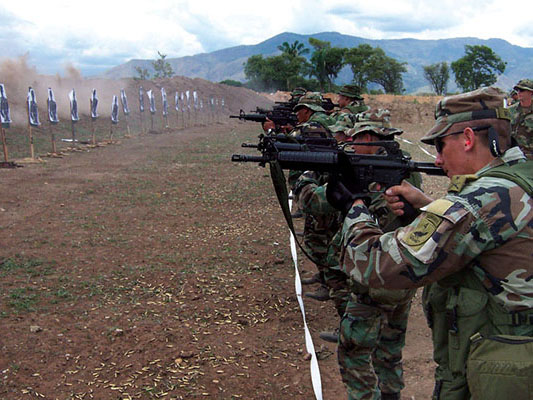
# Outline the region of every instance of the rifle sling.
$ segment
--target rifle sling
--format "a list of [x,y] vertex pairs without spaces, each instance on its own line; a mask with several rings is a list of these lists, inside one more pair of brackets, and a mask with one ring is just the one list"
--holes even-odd
[[282,169],[277,161],[270,161],[270,171],[273,184],[281,209],[289,228],[293,235],[296,243],[308,259],[317,265],[323,267],[327,267],[312,256],[303,246],[298,240],[295,231],[289,206],[289,195],[287,189],[286,180]]

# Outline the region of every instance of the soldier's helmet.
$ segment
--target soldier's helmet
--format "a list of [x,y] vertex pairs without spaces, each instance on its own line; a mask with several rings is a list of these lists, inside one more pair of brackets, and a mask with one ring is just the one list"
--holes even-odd
[[363,100],[363,98],[361,95],[361,89],[358,85],[352,84],[349,84],[342,86],[337,93],[346,97],[353,99],[359,100]]
[[294,109],[295,112],[302,107],[306,107],[316,112],[318,111],[325,112],[324,108],[322,106],[323,98],[319,92],[308,92],[300,98]]
[[516,90],[518,89],[532,91],[533,93],[533,80],[529,79],[522,79],[515,85],[513,89]]
[[504,99],[506,95],[502,90],[494,87],[484,87],[479,89],[461,94],[445,97],[437,103],[435,113],[436,124],[422,137],[421,141],[425,143],[433,145],[436,138],[446,136],[446,133],[453,124],[466,121],[470,121],[482,119],[501,119],[510,120],[510,113],[508,109],[504,108]]
[[346,131],[346,135],[353,137],[362,133],[370,133],[384,139],[391,139],[396,135],[402,135],[403,130],[394,128],[391,126],[390,117],[390,111],[386,109],[372,109],[356,115],[356,121],[353,128]]

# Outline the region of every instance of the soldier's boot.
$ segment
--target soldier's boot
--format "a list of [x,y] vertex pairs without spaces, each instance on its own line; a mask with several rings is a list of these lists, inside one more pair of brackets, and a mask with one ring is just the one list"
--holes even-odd
[[306,292],[304,295],[307,297],[320,301],[326,301],[331,299],[329,295],[329,290],[326,286],[322,286],[314,292]]
[[333,331],[326,331],[320,332],[319,336],[322,340],[333,343],[338,343],[339,337],[339,330],[338,328]]
[[301,284],[304,285],[308,285],[316,283],[320,283],[322,282],[321,277],[319,273],[317,273],[315,274],[309,278],[305,278],[301,280]]
[[384,400],[401,400],[401,398],[400,393],[381,393],[381,399]]

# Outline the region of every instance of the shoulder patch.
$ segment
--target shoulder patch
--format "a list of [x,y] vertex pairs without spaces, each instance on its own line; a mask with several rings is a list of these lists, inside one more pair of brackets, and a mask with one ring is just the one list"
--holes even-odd
[[447,190],[452,193],[457,193],[461,192],[464,187],[470,182],[474,181],[478,179],[478,176],[471,174],[467,175],[456,175],[451,178],[449,186]]
[[404,236],[403,242],[407,245],[414,248],[418,248],[422,246],[433,234],[435,232],[442,221],[442,217],[438,215],[431,213],[425,213],[423,217],[419,221],[417,225],[411,230],[405,238]]

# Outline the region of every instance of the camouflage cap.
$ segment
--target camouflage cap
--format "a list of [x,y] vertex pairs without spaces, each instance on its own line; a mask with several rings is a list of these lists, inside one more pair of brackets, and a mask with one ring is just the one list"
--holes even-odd
[[306,89],[301,87],[296,87],[298,88],[294,88],[291,92],[291,96],[294,97],[299,97],[305,95],[305,94],[307,91]]
[[510,114],[508,109],[504,108],[503,100],[506,94],[500,89],[493,87],[484,87],[479,89],[461,94],[445,97],[437,103],[435,114],[436,123],[424,136],[421,141],[428,144],[434,144],[435,138],[444,135],[453,124],[461,122],[483,119],[505,119],[510,120]]
[[387,137],[391,135],[399,135],[403,133],[403,130],[394,128],[391,126],[390,119],[390,111],[385,109],[374,109],[358,114],[357,113],[356,122],[353,128],[349,129],[346,133],[347,136],[355,136],[361,133],[367,133],[373,134],[379,137]]
[[513,89],[519,89],[531,91],[533,92],[533,80],[529,79],[522,79],[515,85]]
[[358,85],[352,84],[347,84],[342,87],[338,92],[339,95],[342,95],[346,97],[355,99],[360,100],[364,99],[361,95],[361,89]]
[[317,111],[326,112],[322,106],[323,99],[321,94],[318,92],[308,92],[300,98],[297,104],[294,108],[294,112],[303,107],[306,107],[316,112]]

